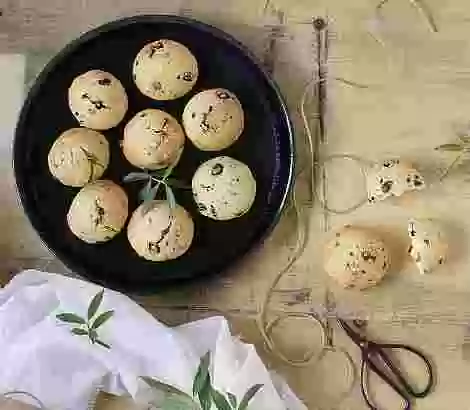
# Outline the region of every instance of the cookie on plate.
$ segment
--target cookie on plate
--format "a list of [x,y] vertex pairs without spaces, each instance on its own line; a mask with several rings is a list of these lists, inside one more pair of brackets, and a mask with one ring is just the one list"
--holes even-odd
[[69,107],[75,117],[82,126],[97,130],[106,130],[114,127],[122,121],[128,109],[128,100],[126,92],[120,81],[110,73],[99,70],[92,70],[80,75],[74,79],[69,89],[68,94]]

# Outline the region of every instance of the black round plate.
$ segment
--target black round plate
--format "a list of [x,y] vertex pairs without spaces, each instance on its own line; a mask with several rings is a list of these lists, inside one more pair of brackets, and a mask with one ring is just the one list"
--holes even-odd
[[[46,66],[28,95],[18,121],[14,145],[14,164],[17,186],[23,206],[32,224],[48,247],[71,269],[93,281],[121,290],[138,293],[156,292],[164,284],[224,271],[266,236],[278,221],[293,180],[293,139],[291,126],[284,102],[273,82],[247,50],[235,39],[218,29],[190,19],[174,16],[153,15],[132,17],[107,24],[87,33],[67,46]],[[119,145],[125,123],[140,110],[153,107],[168,111],[180,121],[184,107],[191,96],[203,89],[221,87],[233,91],[239,98],[244,109],[246,122],[245,129],[239,140],[228,149],[215,153],[199,151],[188,140],[174,176],[189,183],[196,169],[203,162],[218,155],[229,155],[249,165],[257,181],[257,194],[255,202],[250,211],[242,217],[226,222],[214,221],[199,215],[190,191],[175,190],[176,200],[189,211],[195,222],[195,238],[189,251],[177,260],[160,263],[152,263],[138,257],[128,243],[125,229],[107,244],[89,245],[79,240],[69,231],[66,221],[67,210],[78,189],[63,186],[50,175],[46,157],[55,139],[65,130],[78,125],[68,108],[67,91],[73,79],[78,75],[90,69],[101,69],[110,72],[122,81],[129,98],[129,110],[123,122],[115,128],[104,132],[111,146],[111,162],[103,178],[110,179],[124,187],[129,197],[130,214],[138,206],[137,193],[141,186],[137,183],[122,184],[123,177],[135,169],[124,159]],[[173,39],[187,46],[195,55],[199,64],[199,78],[194,89],[184,97],[171,102],[157,102],[142,95],[133,83],[131,70],[133,59],[141,48],[149,42],[161,38]]]

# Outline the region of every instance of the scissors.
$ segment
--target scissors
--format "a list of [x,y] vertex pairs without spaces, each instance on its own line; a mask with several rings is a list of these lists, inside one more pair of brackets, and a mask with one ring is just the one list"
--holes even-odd
[[[402,398],[405,404],[404,410],[410,410],[412,405],[412,400],[418,398],[423,398],[430,394],[432,388],[434,383],[434,377],[431,363],[425,355],[418,350],[410,346],[404,344],[384,343],[378,343],[369,340],[345,321],[337,318],[338,323],[354,343],[358,346],[361,351],[362,356],[361,369],[361,392],[370,410],[379,410],[372,401],[368,384],[368,375],[370,370],[377,375]],[[394,364],[386,350],[406,351],[415,355],[424,363],[428,377],[426,386],[421,390],[415,389],[400,370],[398,366]],[[358,327],[363,327],[359,321],[352,322]]]

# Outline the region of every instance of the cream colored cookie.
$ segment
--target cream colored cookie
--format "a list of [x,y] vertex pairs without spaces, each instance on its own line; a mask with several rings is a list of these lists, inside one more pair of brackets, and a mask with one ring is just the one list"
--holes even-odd
[[398,197],[408,192],[425,189],[424,177],[409,163],[399,159],[390,159],[377,164],[368,171],[367,176],[367,186],[369,202],[374,203],[388,198],[394,196]]
[[197,81],[198,75],[198,67],[196,59],[187,47],[175,41],[166,39],[161,39],[148,44],[142,48],[135,58],[133,65],[133,77],[136,85],[143,94],[155,100],[173,100],[183,96],[191,90]]
[[441,226],[437,222],[430,219],[414,219],[409,222],[408,227],[408,231],[411,242],[409,249],[409,253],[415,262],[421,274],[431,273],[446,261],[448,252],[448,245]]
[[256,193],[256,182],[248,166],[239,161],[227,156],[220,156],[212,159],[202,164],[197,170],[192,180],[192,188],[195,201],[201,214],[216,220],[229,220],[243,215],[250,209],[255,199]]
[[346,226],[335,233],[332,238],[326,245],[324,259],[324,268],[327,273],[341,285],[346,288],[364,289],[378,284],[389,271],[391,264],[390,252],[382,240],[369,230],[350,226]]
[[120,123],[126,114],[128,107],[128,100],[126,92],[120,81],[110,73],[99,70],[91,70],[75,78],[70,87],[68,93],[69,107],[73,114],[82,126],[93,129],[100,130],[106,130],[114,127]]
[[128,199],[126,194],[122,188],[110,180],[98,180],[82,188],[75,197],[70,207],[67,217],[69,227],[74,234],[80,239],[88,243],[96,243],[108,241],[121,231],[124,225],[128,215]]
[[84,128],[74,128],[68,130],[61,134],[51,147],[48,156],[48,163],[51,174],[62,183],[69,186],[80,187],[101,177],[108,166],[109,162],[109,145],[105,137],[100,133],[96,131]]
[[240,136],[244,128],[244,115],[242,107],[237,97],[229,91],[224,89],[218,88],[203,91],[193,96],[184,109],[183,118],[183,124],[186,134],[196,147],[202,150],[209,151],[215,151],[225,149],[234,143]]
[[140,168],[153,170],[165,168],[177,162],[183,150],[185,138],[183,130],[175,118],[163,111],[155,109],[147,109],[140,112],[133,117],[126,126],[124,130],[124,138],[122,143],[122,147],[124,155],[130,163]]
[[194,224],[190,216],[186,210],[179,205],[172,209],[167,201],[157,200],[149,202],[145,202],[140,206],[136,210],[131,217],[128,225],[127,232],[128,239],[132,247],[138,255],[150,261],[161,262],[178,258],[186,252],[191,245],[194,234]]

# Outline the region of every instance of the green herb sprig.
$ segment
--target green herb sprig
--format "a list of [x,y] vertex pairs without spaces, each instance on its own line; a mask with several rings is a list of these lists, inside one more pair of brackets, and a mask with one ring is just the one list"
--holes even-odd
[[459,140],[454,143],[449,143],[441,145],[435,148],[438,151],[455,153],[456,155],[454,159],[450,164],[443,172],[440,177],[440,181],[444,180],[450,173],[460,162],[465,156],[470,154],[470,136],[464,135],[466,136],[459,136]]
[[210,351],[201,358],[193,383],[192,396],[181,391],[172,386],[163,383],[149,377],[142,377],[143,380],[151,387],[166,394],[167,400],[164,406],[165,410],[179,409],[177,410],[211,410],[213,403],[218,410],[246,410],[250,402],[263,386],[262,384],[256,384],[250,387],[239,402],[237,398],[234,394],[227,392],[226,396],[213,387],[209,371],[210,363]]
[[61,313],[55,316],[58,320],[65,323],[75,325],[71,330],[72,334],[80,336],[87,336],[92,344],[97,344],[105,348],[110,349],[111,346],[100,339],[98,335],[98,329],[106,323],[114,314],[113,310],[106,311],[102,313],[98,314],[98,310],[102,302],[104,294],[104,288],[93,297],[88,307],[86,319],[74,313]]
[[145,181],[146,183],[139,193],[139,198],[141,202],[147,202],[155,199],[157,196],[161,188],[164,188],[166,200],[169,202],[170,208],[174,209],[176,206],[176,199],[172,188],[187,189],[191,188],[174,178],[169,178],[174,167],[169,167],[164,170],[149,172],[132,172],[125,176],[123,180],[125,183],[141,181]]

